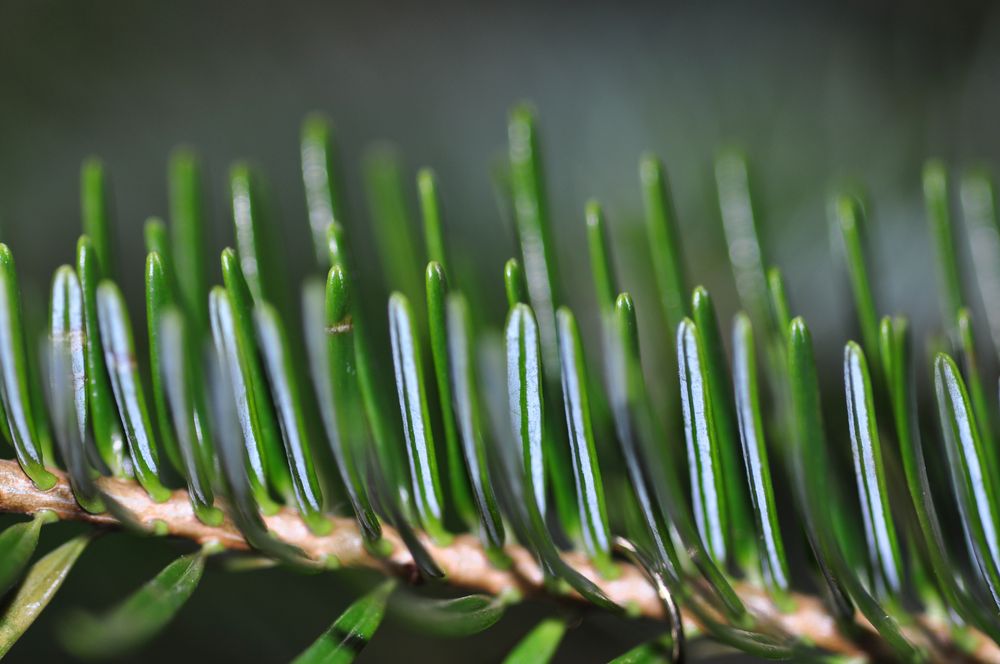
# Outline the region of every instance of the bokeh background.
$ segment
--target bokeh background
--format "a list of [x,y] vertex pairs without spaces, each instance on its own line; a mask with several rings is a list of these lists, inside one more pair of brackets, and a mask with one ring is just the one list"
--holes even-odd
[[[942,2],[479,3],[475,2],[79,2],[67,0],[4,0],[0,5],[0,235],[15,251],[29,297],[41,308],[51,271],[72,257],[79,226],[79,166],[89,154],[103,157],[114,179],[123,288],[141,325],[142,222],[167,212],[166,155],[180,143],[196,147],[207,165],[214,249],[232,244],[225,177],[233,159],[249,159],[265,173],[290,275],[297,280],[310,269],[311,251],[298,159],[298,132],[304,114],[319,109],[334,119],[342,151],[352,228],[363,256],[374,259],[358,165],[368,144],[391,140],[404,154],[408,177],[425,164],[437,170],[446,207],[449,246],[479,268],[480,293],[502,311],[502,263],[516,251],[512,233],[497,208],[489,170],[504,155],[506,112],[517,101],[530,100],[538,107],[559,254],[570,305],[591,310],[582,209],[589,196],[605,202],[620,255],[644,242],[636,163],[642,150],[653,149],[666,160],[693,281],[710,287],[726,321],[735,307],[712,176],[712,158],[721,147],[740,146],[750,156],[762,227],[772,257],[785,271],[792,303],[813,324],[829,384],[836,385],[841,343],[854,332],[849,302],[830,241],[826,198],[840,186],[864,186],[870,194],[875,258],[883,307],[912,317],[919,332],[939,328],[934,275],[920,192],[920,167],[927,156],[941,156],[956,171],[1000,156],[1000,8],[986,0]],[[168,632],[140,654],[143,660],[285,661],[308,643],[354,596],[350,584],[336,575],[305,577],[271,571],[241,575],[211,574]],[[165,564],[180,546],[112,535],[97,542],[84,557],[51,609],[10,655],[10,661],[61,661],[51,630],[68,607],[105,607]],[[528,605],[482,636],[454,643],[431,641],[390,623],[361,661],[496,661],[544,608]],[[587,620],[560,651],[559,662],[605,661],[649,630],[605,619]],[[666,332],[654,317],[647,259],[629,252],[620,263],[624,281],[651,314],[643,320],[643,342],[654,350]],[[60,525],[47,536],[59,540],[74,526]]]

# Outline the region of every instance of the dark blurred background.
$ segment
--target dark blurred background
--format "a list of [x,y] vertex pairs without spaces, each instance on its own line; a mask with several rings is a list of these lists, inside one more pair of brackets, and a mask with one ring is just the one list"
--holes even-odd
[[[479,266],[482,292],[502,309],[502,262],[516,251],[512,235],[497,210],[489,169],[504,154],[506,111],[525,98],[538,107],[559,255],[570,304],[587,311],[592,307],[581,209],[592,195],[605,202],[619,249],[644,242],[636,164],[641,151],[652,148],[666,160],[693,280],[712,289],[725,322],[736,308],[710,168],[717,149],[736,144],[751,157],[762,227],[774,259],[784,268],[793,305],[811,322],[834,386],[842,341],[854,332],[850,306],[830,244],[825,199],[838,185],[861,185],[871,193],[878,288],[884,307],[912,317],[919,331],[940,327],[920,190],[920,168],[925,157],[940,156],[955,169],[1000,158],[1000,10],[991,2],[853,2],[571,3],[99,2],[6,0],[0,4],[0,236],[13,247],[28,293],[41,298],[54,267],[71,260],[79,227],[79,167],[88,154],[103,157],[114,180],[124,289],[141,326],[142,223],[150,215],[166,216],[166,156],[177,144],[192,144],[206,160],[215,249],[232,244],[225,178],[231,160],[247,158],[266,175],[289,269],[296,281],[308,271],[312,257],[299,168],[298,133],[304,114],[319,109],[335,120],[347,175],[351,221],[363,253],[372,254],[358,164],[366,145],[383,138],[399,145],[411,176],[420,165],[436,168],[446,206],[450,247]],[[175,624],[140,656],[145,660],[283,661],[301,650],[352,598],[354,590],[335,574],[309,578],[269,570],[240,576],[210,574]],[[180,546],[113,535],[97,542],[81,561],[52,608],[10,655],[11,661],[57,661],[62,657],[50,634],[67,606],[104,607],[154,574]],[[513,612],[495,631],[454,644],[424,639],[390,623],[361,661],[496,661],[543,609],[530,606]],[[605,661],[649,631],[600,618],[571,634],[558,661]],[[645,259],[620,261],[624,284],[637,295],[647,348],[660,340]],[[73,526],[56,526],[47,536],[58,540]]]

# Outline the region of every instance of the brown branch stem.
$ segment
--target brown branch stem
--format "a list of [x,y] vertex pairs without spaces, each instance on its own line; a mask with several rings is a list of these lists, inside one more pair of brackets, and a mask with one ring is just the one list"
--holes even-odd
[[[452,585],[497,595],[514,590],[525,596],[544,594],[542,572],[531,554],[525,548],[513,545],[505,548],[513,563],[509,569],[497,569],[489,560],[478,540],[469,535],[458,535],[445,547],[425,539],[425,545]],[[354,519],[330,516],[334,527],[328,536],[313,535],[293,511],[285,510],[263,519],[276,537],[295,545],[318,560],[332,555],[345,567],[366,567],[412,579],[415,574],[414,562],[398,534],[390,527],[383,531],[393,550],[385,559],[374,556],[366,549]],[[99,479],[102,489],[116,499],[142,523],[163,522],[169,534],[202,544],[215,543],[229,550],[249,550],[249,546],[228,517],[218,528],[203,524],[196,517],[184,491],[176,491],[163,503],[154,502],[137,483],[113,478]],[[865,654],[855,640],[847,639],[838,631],[834,619],[817,598],[796,593],[793,597],[794,611],[781,612],[762,589],[740,580],[733,585],[754,616],[831,652],[859,656]],[[89,522],[99,526],[116,527],[121,524],[110,514],[90,514],[78,506],[64,473],[53,471],[60,480],[48,491],[39,491],[13,460],[0,460],[0,512],[32,514],[49,509],[63,519]],[[642,615],[656,619],[663,619],[663,611],[655,590],[637,567],[622,563],[620,576],[613,580],[603,579],[583,555],[571,552],[564,555],[567,562],[598,584],[615,603],[636,608]],[[910,639],[927,647],[937,661],[1000,662],[1000,649],[987,636],[972,630],[966,637],[972,648],[961,654],[956,650],[947,625],[923,615],[918,624],[903,628]],[[684,611],[685,628],[697,629],[697,620]],[[857,619],[863,630],[874,631],[860,615]]]

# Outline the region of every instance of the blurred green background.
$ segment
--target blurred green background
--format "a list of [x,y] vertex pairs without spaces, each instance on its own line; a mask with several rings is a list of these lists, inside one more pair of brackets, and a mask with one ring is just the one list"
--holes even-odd
[[[176,144],[192,144],[207,162],[214,249],[231,244],[225,182],[230,161],[247,157],[265,173],[290,275],[295,282],[311,269],[311,252],[298,159],[298,131],[303,116],[316,109],[331,115],[337,127],[348,184],[350,220],[363,257],[374,259],[357,163],[367,145],[385,138],[400,146],[410,176],[426,164],[438,171],[452,250],[478,269],[485,306],[501,321],[503,261],[516,251],[512,232],[498,211],[489,170],[504,155],[506,110],[526,98],[538,107],[559,255],[570,304],[584,312],[592,309],[582,211],[585,200],[596,195],[607,207],[620,257],[644,243],[637,174],[639,152],[650,148],[666,159],[693,281],[712,289],[725,322],[736,307],[711,176],[712,159],[720,147],[739,145],[750,155],[762,226],[774,261],[784,268],[793,305],[812,323],[830,384],[837,384],[841,344],[853,331],[848,297],[830,248],[825,198],[837,186],[861,184],[871,193],[879,295],[923,330],[940,327],[920,193],[920,166],[927,156],[940,156],[956,169],[1000,157],[1000,9],[991,2],[786,2],[636,3],[170,2],[6,0],[0,4],[0,237],[12,246],[34,307],[43,307],[49,277],[58,265],[71,259],[79,230],[78,173],[83,157],[102,156],[114,178],[124,290],[140,326],[143,222],[149,215],[166,215],[166,156]],[[243,575],[210,574],[175,624],[140,655],[145,660],[284,661],[307,645],[355,594],[338,575],[307,577],[267,570]],[[55,603],[10,655],[10,661],[60,661],[51,630],[68,606],[104,607],[153,575],[181,545],[113,535],[99,541],[87,552]],[[545,608],[530,605],[516,610],[486,635],[451,643],[424,639],[390,623],[361,661],[497,661]],[[571,633],[557,661],[603,662],[650,632],[644,626],[598,617]],[[656,319],[646,259],[619,260],[624,283],[637,296],[646,348],[654,351],[667,332]],[[59,540],[75,526],[59,525],[45,536]],[[584,339],[595,346],[593,327],[584,326]]]

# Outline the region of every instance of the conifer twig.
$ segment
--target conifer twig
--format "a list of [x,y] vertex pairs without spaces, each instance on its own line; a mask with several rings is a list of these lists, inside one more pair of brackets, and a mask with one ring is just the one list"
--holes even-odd
[[[263,519],[273,534],[317,559],[333,556],[341,567],[368,567],[415,582],[419,578],[411,556],[396,531],[388,526],[383,531],[393,550],[384,560],[369,553],[354,519],[330,516],[334,526],[329,535],[314,535],[296,513],[286,509]],[[513,563],[509,569],[498,569],[490,561],[477,539],[469,535],[457,535],[448,546],[437,546],[427,537],[423,542],[450,584],[498,595],[516,591],[526,596],[543,594],[543,575],[532,555],[522,547],[513,545],[505,548]],[[250,548],[228,516],[220,526],[208,526],[197,519],[185,491],[174,491],[165,502],[155,503],[137,483],[114,478],[100,478],[99,485],[142,523],[162,522],[168,534],[203,544],[214,542],[227,550],[246,551]],[[761,589],[744,582],[733,583],[747,607],[763,622],[775,624],[790,634],[829,651],[853,656],[866,654],[857,644],[840,634],[833,618],[817,598],[793,593],[794,610],[783,614]],[[75,500],[66,475],[57,470],[51,470],[58,480],[51,490],[39,491],[14,460],[0,460],[0,512],[30,515],[47,509],[65,520],[79,520],[99,526],[117,527],[122,524],[109,513],[93,514],[83,510]],[[636,608],[641,614],[654,619],[663,618],[663,610],[656,592],[638,568],[622,562],[620,575],[614,580],[603,580],[584,555],[566,552],[565,560],[601,587],[608,597],[619,604]],[[919,624],[906,627],[907,637],[926,646],[938,661],[1000,662],[1000,648],[984,635],[971,629],[963,640],[970,645],[968,651],[959,653],[946,624],[924,615]],[[698,630],[698,622],[682,609],[687,630]],[[877,641],[872,629],[859,615],[858,622]]]

